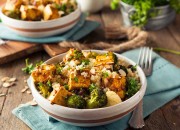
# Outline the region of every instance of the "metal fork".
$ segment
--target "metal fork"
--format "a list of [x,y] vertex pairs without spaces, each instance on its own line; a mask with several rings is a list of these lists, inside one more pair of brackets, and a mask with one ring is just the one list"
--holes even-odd
[[[138,57],[138,62],[137,62],[140,67],[141,67],[144,72],[146,76],[150,76],[152,73],[152,48],[146,47],[144,47],[140,49],[139,58]],[[129,125],[134,128],[138,128],[137,129],[144,127],[142,126],[146,126],[145,125],[143,117],[143,102],[142,99],[134,110],[132,115],[129,121]]]

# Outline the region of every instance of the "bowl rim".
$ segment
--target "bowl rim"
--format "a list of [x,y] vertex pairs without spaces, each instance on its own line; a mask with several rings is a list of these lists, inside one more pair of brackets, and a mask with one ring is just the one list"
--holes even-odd
[[[140,77],[139,72],[142,74],[142,79],[144,79],[144,81],[142,81],[140,90],[138,92],[128,99],[120,103],[116,104],[112,106],[104,107],[100,108],[88,109],[80,109],[72,108],[68,107],[55,104],[51,104],[49,100],[44,97],[40,94],[39,93],[35,86],[32,76],[30,76],[28,80],[30,81],[30,85],[29,86],[32,91],[32,94],[34,89],[35,91],[38,95],[42,97],[43,100],[47,100],[45,101],[48,102],[52,105],[56,107],[60,107],[58,108],[61,109],[68,111],[66,110],[73,112],[96,112],[102,110],[102,111],[105,110],[111,110],[116,107],[120,106],[129,102],[134,98],[140,96],[140,91],[144,92],[145,93],[147,85],[147,80],[145,75],[143,71],[139,66],[139,65],[137,66],[138,74]],[[135,65],[136,63],[130,59],[120,54],[113,52],[115,54],[119,57],[123,58],[125,60],[131,64]],[[64,53],[60,54],[49,59],[44,62],[43,64],[48,62],[53,59],[56,59],[65,55],[67,53]],[[85,52],[89,51],[103,53],[105,53],[109,51],[99,50],[95,50],[91,49],[93,50],[81,50],[83,51],[87,51]],[[142,98],[143,100],[144,95],[143,93]],[[33,85],[33,89],[32,87]],[[141,80],[141,77],[140,78]]]
[[69,14],[65,16],[58,18],[50,20],[44,21],[45,20],[41,21],[29,21],[21,20],[20,18],[20,20],[12,18],[7,16],[2,12],[4,5],[0,7],[0,17],[2,20],[1,15],[7,19],[8,19],[15,22],[22,22],[30,24],[39,24],[52,22],[64,19],[67,19],[67,17],[72,17],[72,16],[80,11],[81,13],[81,9],[79,4],[77,2],[77,6],[76,10],[75,10]]

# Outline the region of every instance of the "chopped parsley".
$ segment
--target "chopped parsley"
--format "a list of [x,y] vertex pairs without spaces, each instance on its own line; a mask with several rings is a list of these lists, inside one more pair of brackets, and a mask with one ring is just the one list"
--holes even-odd
[[89,91],[92,92],[96,87],[93,83],[89,86]]
[[29,59],[27,59],[29,58],[25,59],[25,63],[26,65],[23,69],[22,67],[22,71],[28,74],[31,74],[35,67],[34,66],[31,62],[29,65]]
[[110,77],[109,76],[108,72],[103,72],[102,75],[104,78]]
[[132,97],[140,88],[140,87],[137,80],[135,78],[131,77],[132,78],[128,78],[127,81],[127,90],[126,94],[128,98]]
[[23,69],[22,67],[22,71],[28,74],[31,74],[32,72],[35,68],[35,67],[40,66],[43,62],[44,61],[37,62],[36,65],[33,65],[31,62],[29,65],[29,59],[27,59],[29,58],[25,59],[25,63],[26,65]]
[[83,59],[82,62],[83,63],[86,65],[89,65],[90,61],[89,59]]
[[75,82],[79,83],[78,82],[78,77],[74,77]]
[[48,80],[46,84],[47,84],[48,87],[52,87],[52,84],[50,80]]
[[83,57],[83,53],[77,50],[74,50],[74,58],[77,59],[81,59],[79,58]]
[[69,89],[69,85],[67,84],[64,85],[64,86],[67,91]]
[[136,65],[131,67],[131,69],[133,72],[137,70],[137,63]]

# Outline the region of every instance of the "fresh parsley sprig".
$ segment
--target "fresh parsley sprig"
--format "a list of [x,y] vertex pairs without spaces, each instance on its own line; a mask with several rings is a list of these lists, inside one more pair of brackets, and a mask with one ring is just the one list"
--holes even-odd
[[44,62],[42,61],[38,62],[34,65],[33,63],[29,63],[29,58],[28,58],[26,59],[25,60],[25,65],[26,65],[23,69],[22,67],[22,71],[26,73],[27,74],[31,74],[32,72],[35,68],[36,67],[42,64]]

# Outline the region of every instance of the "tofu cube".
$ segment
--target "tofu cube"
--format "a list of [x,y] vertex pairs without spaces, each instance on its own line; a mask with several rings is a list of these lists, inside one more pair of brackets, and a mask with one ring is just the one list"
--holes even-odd
[[114,54],[111,52],[106,53],[108,54],[100,55],[96,56],[96,59],[95,66],[105,65],[114,64]]
[[88,88],[90,84],[90,76],[89,71],[84,71],[80,73],[75,75],[74,73],[71,73],[69,77],[69,83],[68,81],[69,89],[69,90],[78,89],[83,87],[84,88]]
[[21,5],[20,11],[21,13],[21,17],[23,20],[36,21],[41,20],[42,14],[42,13],[39,9],[34,6],[25,5]]
[[20,8],[20,7],[23,2],[22,0],[7,0],[7,1],[4,8],[6,10],[13,11]]
[[73,95],[71,93],[62,86],[58,89],[54,89],[51,93],[48,99],[52,104],[56,104],[64,106],[66,106],[66,102],[65,101],[66,97],[71,96],[69,95]]
[[45,6],[47,7],[44,8],[43,16],[44,14],[44,18],[45,22],[46,20],[50,20],[55,19],[60,17],[60,15],[58,11],[59,10],[53,7],[49,4]]
[[53,65],[48,65],[44,64],[38,67],[33,71],[31,75],[33,78],[35,82],[45,82],[49,80],[50,79],[52,79],[53,75],[54,70],[55,72],[55,65],[51,64]]

